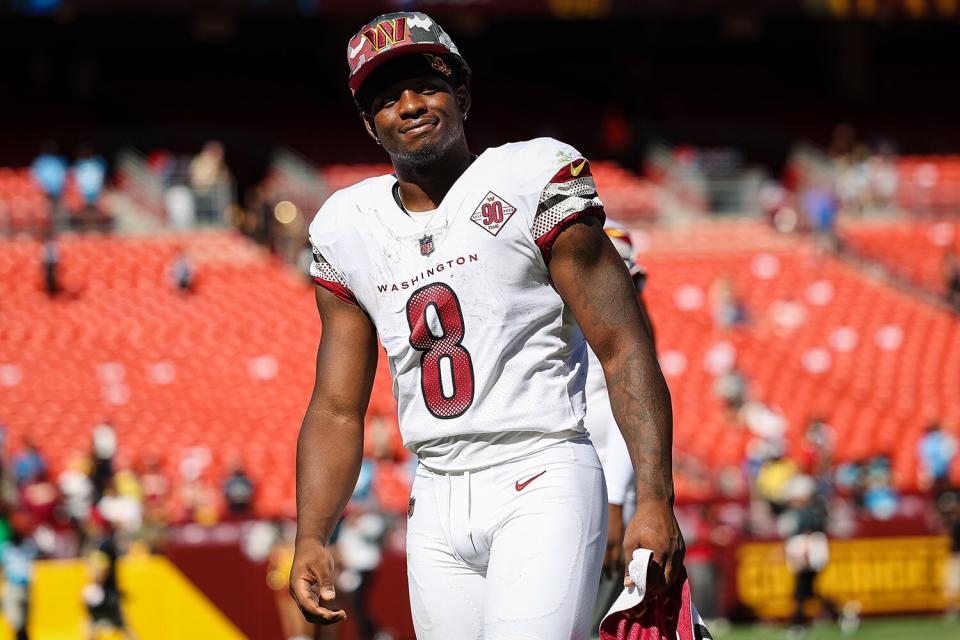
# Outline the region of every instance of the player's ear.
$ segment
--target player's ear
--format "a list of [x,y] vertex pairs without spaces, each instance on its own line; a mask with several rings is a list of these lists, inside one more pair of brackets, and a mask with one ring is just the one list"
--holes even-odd
[[376,132],[376,127],[372,115],[366,112],[362,112],[361,115],[368,135],[379,145],[381,144],[380,140]]
[[471,105],[472,104],[469,90],[465,84],[460,84],[455,88],[454,93],[457,99],[463,118],[466,119],[468,113]]

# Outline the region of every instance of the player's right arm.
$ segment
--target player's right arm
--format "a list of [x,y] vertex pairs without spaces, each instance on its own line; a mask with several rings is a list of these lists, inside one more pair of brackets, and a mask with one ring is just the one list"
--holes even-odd
[[377,361],[376,332],[371,320],[359,307],[344,301],[322,287],[317,287],[316,298],[322,321],[322,334],[317,356],[315,386],[298,438],[296,480],[297,502],[297,530],[295,554],[290,579],[290,591],[308,622],[332,624],[346,619],[345,612],[323,606],[335,598],[333,557],[327,543],[356,484],[362,459],[363,423],[373,384]]

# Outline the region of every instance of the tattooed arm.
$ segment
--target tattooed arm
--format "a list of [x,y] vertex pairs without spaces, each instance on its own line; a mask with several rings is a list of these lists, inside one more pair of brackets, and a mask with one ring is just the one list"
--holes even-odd
[[673,583],[682,565],[685,547],[673,512],[672,451],[672,414],[670,394],[656,358],[651,336],[633,284],[622,260],[595,218],[588,217],[564,230],[553,244],[549,269],[556,289],[574,314],[588,342],[603,366],[613,413],[627,445],[634,468],[637,486],[637,510],[624,535],[624,555],[629,561],[634,550],[642,547],[654,551],[654,560],[666,577],[660,588]]

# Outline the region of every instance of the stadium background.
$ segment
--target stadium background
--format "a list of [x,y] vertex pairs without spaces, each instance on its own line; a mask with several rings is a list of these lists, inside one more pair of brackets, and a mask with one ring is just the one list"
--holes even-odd
[[[546,134],[571,142],[589,156],[609,215],[631,227],[639,260],[651,274],[646,294],[675,408],[678,505],[698,602],[712,620],[779,621],[791,615],[792,579],[783,555],[792,516],[807,498],[826,506],[832,557],[820,581],[828,596],[865,614],[941,614],[960,462],[948,449],[960,426],[960,321],[946,281],[960,249],[959,8],[955,0],[675,2],[596,0],[125,2],[106,0],[8,0],[0,4],[0,419],[4,429],[2,537],[22,530],[43,552],[31,585],[33,638],[82,638],[84,586],[94,580],[90,553],[110,523],[121,550],[120,583],[126,616],[139,638],[280,638],[289,607],[281,585],[290,550],[295,438],[310,390],[320,327],[304,270],[306,223],[331,191],[386,169],[381,151],[366,138],[345,86],[344,42],[358,27],[380,11],[418,6],[441,20],[475,70],[469,135],[474,149]],[[401,549],[411,462],[400,448],[389,378],[382,366],[370,409],[364,472],[338,543],[345,568],[341,589],[354,622],[365,616],[396,638],[411,638]],[[105,187],[74,163],[62,198],[50,199],[30,169],[47,140],[59,146],[50,156],[104,162]],[[902,637],[908,627],[930,635],[957,633],[956,623],[866,621],[859,633]],[[352,621],[342,638],[364,635]]]

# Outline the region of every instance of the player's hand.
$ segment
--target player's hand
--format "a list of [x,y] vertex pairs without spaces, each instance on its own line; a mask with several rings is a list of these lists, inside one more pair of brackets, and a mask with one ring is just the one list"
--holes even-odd
[[610,577],[618,575],[623,569],[623,548],[624,530],[622,505],[614,504],[608,504],[608,518],[609,522],[606,549],[603,564],[603,573]]
[[334,585],[334,561],[331,553],[326,546],[317,540],[301,539],[296,544],[290,579],[290,593],[308,622],[324,625],[330,625],[347,619],[345,611],[327,608],[323,604],[333,601],[336,596]]
[[[626,528],[623,545],[627,563],[632,558],[634,550],[641,548],[649,549],[653,552],[648,573],[648,593],[655,594],[661,592],[673,584],[679,576],[683,563],[685,552],[685,544],[670,501],[660,498],[638,500],[636,511]],[[624,582],[626,587],[633,586],[633,582],[627,573]]]

